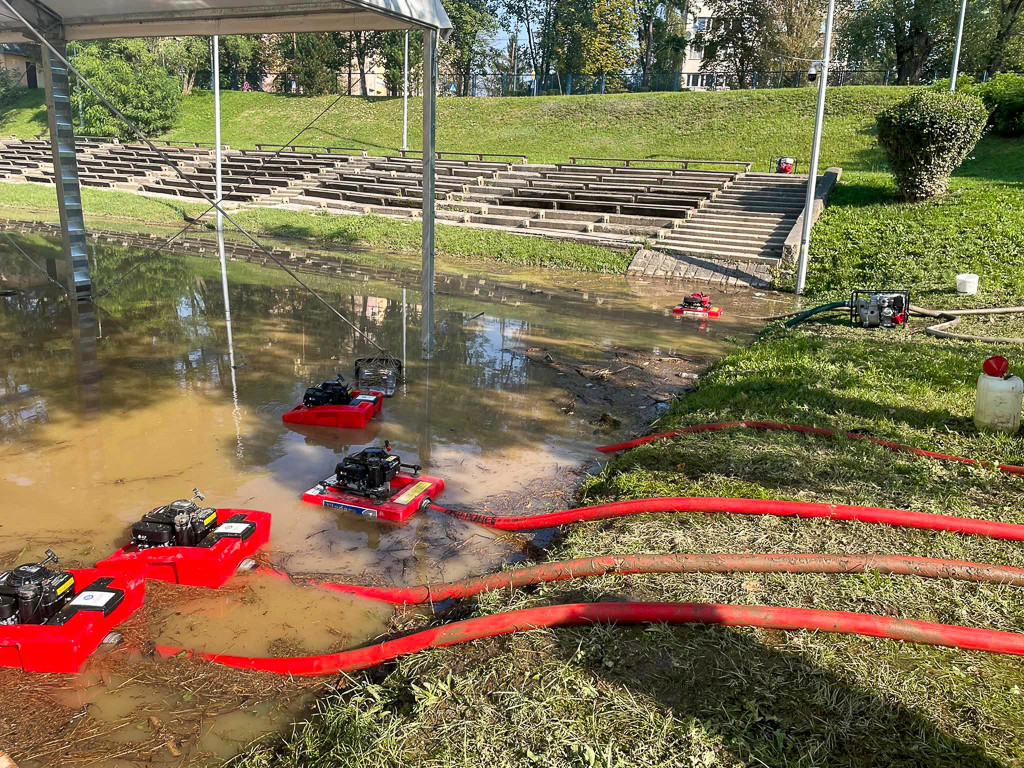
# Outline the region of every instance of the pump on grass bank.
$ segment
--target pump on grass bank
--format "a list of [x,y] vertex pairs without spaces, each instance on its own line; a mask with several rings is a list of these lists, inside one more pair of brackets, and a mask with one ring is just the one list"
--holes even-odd
[[861,328],[885,328],[890,329],[905,326],[909,320],[910,306],[910,290],[855,290],[852,294],[850,302],[851,324]]
[[392,453],[390,445],[386,440],[384,448],[372,447],[345,457],[335,468],[335,473],[303,494],[302,499],[306,502],[326,507],[344,510],[392,522],[402,522],[419,510],[427,506],[444,491],[444,479],[420,474],[421,466],[402,463],[400,457]]
[[21,668],[26,671],[73,673],[79,671],[88,656],[100,646],[114,627],[126,619],[143,604],[144,572],[138,565],[130,564],[115,568],[98,565],[94,568],[62,570],[53,567],[60,562],[53,550],[47,550],[45,558],[39,562],[23,564],[0,574],[0,666]]
[[150,510],[131,528],[131,541],[97,565],[104,567],[115,568],[137,564],[147,578],[193,586],[218,588],[269,540],[271,519],[268,513],[258,511],[201,507],[196,503],[206,498],[196,488],[191,499],[177,500]]

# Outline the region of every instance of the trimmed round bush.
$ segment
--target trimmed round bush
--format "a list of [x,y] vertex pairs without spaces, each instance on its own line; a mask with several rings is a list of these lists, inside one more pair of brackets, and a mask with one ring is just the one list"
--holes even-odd
[[1000,73],[978,87],[979,93],[990,113],[989,122],[994,133],[1003,136],[1024,136],[1024,75],[1009,73]]
[[980,98],[959,92],[953,94],[922,90],[881,112],[877,118],[878,138],[896,178],[898,194],[905,201],[921,201],[946,193],[950,175],[965,159],[983,135],[989,113]]

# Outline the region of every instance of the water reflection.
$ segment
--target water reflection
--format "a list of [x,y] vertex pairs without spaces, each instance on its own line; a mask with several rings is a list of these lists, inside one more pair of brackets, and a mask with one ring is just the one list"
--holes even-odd
[[[286,429],[279,418],[312,382],[351,372],[353,359],[373,352],[359,336],[278,271],[240,263],[230,264],[230,327],[216,261],[179,255],[143,263],[139,248],[97,245],[94,252],[96,285],[109,285],[128,268],[136,271],[101,300],[94,314],[73,311],[54,289],[31,285],[22,295],[0,298],[0,341],[3,347],[0,387],[0,492],[5,500],[0,539],[0,566],[27,547],[54,547],[68,558],[88,562],[110,552],[144,510],[199,487],[218,505],[265,509],[275,514],[271,553],[275,561],[295,571],[336,573],[351,579],[410,582],[459,577],[494,567],[516,554],[519,543],[432,513],[419,514],[403,527],[392,527],[303,504],[298,495],[328,474],[343,454],[386,438],[403,458],[447,479],[446,502],[493,508],[511,494],[525,498],[572,485],[564,477],[593,458],[594,426],[562,412],[556,401],[564,394],[557,371],[530,363],[514,349],[541,347],[583,357],[615,344],[706,356],[721,352],[725,335],[750,331],[732,316],[702,332],[671,317],[664,297],[638,295],[622,280],[580,278],[561,286],[467,275],[438,275],[436,351],[431,361],[405,358],[409,336],[419,338],[420,312],[415,272],[353,267],[342,279],[310,276],[310,282],[358,328],[387,349],[404,354],[408,382],[367,430]],[[56,246],[37,235],[19,235],[19,244],[45,258]],[[6,276],[16,270],[0,242],[0,263]]]

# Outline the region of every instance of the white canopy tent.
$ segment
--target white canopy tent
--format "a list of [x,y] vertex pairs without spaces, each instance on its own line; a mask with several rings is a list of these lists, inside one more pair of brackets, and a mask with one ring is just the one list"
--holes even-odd
[[0,0],[0,42],[45,42],[42,53],[51,140],[65,255],[70,266],[69,289],[73,305],[86,301],[91,307],[92,289],[86,250],[80,188],[75,154],[67,69],[61,59],[66,41],[156,36],[257,34],[325,31],[367,31],[420,29],[424,31],[423,148],[422,340],[425,354],[431,354],[433,347],[435,180],[435,125],[438,36],[446,37],[452,25],[439,0]]

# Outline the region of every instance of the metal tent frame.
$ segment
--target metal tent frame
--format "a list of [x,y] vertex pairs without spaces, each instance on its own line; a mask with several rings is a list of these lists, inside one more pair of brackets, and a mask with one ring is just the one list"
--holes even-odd
[[67,67],[63,61],[67,41],[186,35],[222,35],[276,32],[422,30],[424,50],[422,264],[422,344],[424,356],[431,357],[434,345],[433,325],[435,216],[437,42],[451,31],[451,23],[439,0],[0,0],[0,42],[42,42],[43,73],[64,255],[69,266],[68,289],[74,317],[92,314],[92,290],[78,170]]

